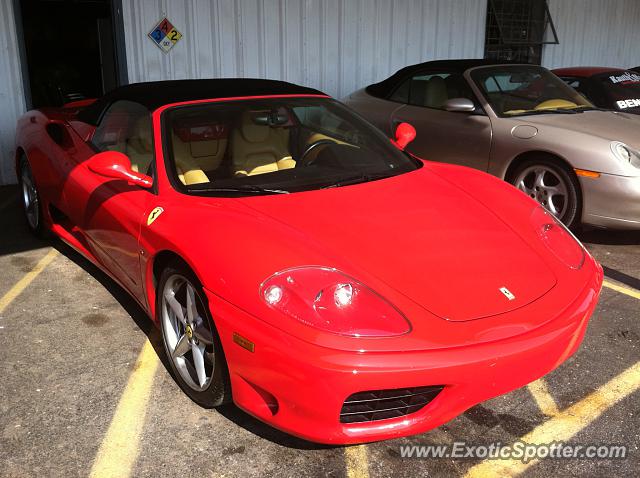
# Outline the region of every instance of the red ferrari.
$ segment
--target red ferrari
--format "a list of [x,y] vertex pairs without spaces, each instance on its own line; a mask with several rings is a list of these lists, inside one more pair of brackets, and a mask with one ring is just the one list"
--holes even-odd
[[503,181],[472,169],[423,161],[402,152],[416,131],[402,123],[393,142],[342,104],[315,90],[276,81],[236,79],[162,82],[123,86],[99,99],[26,113],[18,123],[16,166],[27,222],[35,233],[53,232],[105,271],[137,300],[160,329],[175,379],[190,399],[207,408],[231,401],[250,414],[290,434],[323,443],[358,443],[415,434],[437,427],[477,403],[527,384],[558,366],[577,350],[598,299],[603,269],[563,225],[537,203]]

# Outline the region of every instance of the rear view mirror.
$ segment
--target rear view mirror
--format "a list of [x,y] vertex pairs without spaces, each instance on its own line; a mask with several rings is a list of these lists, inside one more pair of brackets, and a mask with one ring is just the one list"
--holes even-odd
[[99,175],[110,178],[124,180],[128,182],[144,188],[151,188],[153,181],[151,177],[135,171],[131,168],[131,163],[129,159],[125,154],[115,151],[105,151],[92,156],[88,161],[88,169]]
[[395,131],[395,141],[392,140],[396,147],[403,151],[409,143],[410,143],[415,139],[416,135],[416,130],[411,124],[406,122],[401,122],[403,123],[398,124]]
[[467,98],[451,98],[444,103],[443,107],[446,111],[455,112],[471,112],[475,111],[475,106],[473,102]]

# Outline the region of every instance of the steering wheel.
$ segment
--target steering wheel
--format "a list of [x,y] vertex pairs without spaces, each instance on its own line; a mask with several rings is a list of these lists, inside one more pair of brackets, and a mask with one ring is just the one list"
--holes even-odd
[[313,164],[316,160],[317,156],[309,160],[305,160],[308,154],[319,146],[325,144],[329,145],[334,145],[338,144],[334,141],[329,139],[320,139],[310,144],[302,154],[296,163],[302,166],[309,166]]

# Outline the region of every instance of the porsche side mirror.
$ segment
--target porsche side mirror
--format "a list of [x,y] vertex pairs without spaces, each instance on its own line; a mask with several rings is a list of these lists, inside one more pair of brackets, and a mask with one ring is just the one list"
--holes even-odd
[[151,188],[153,183],[152,178],[144,174],[137,172],[132,169],[130,160],[125,154],[115,151],[105,151],[92,156],[88,161],[88,168],[96,174],[113,179],[119,179],[144,188]]
[[416,135],[416,130],[411,124],[406,122],[401,122],[403,123],[398,124],[395,131],[395,141],[392,141],[398,149],[404,151],[407,145],[415,139]]
[[470,99],[466,98],[451,98],[444,103],[443,107],[446,111],[455,112],[473,112],[476,108],[474,104]]

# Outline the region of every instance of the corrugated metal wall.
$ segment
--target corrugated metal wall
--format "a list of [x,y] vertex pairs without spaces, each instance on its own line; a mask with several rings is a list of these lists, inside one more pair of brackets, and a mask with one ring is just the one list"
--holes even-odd
[[[483,57],[486,0],[187,0],[179,2],[164,0],[132,0],[123,2],[128,69],[130,82],[166,79],[223,77],[262,77],[280,79],[318,88],[334,96],[341,97],[360,87],[382,79],[405,65],[431,59]],[[184,36],[170,52],[164,53],[146,36],[164,14]]]
[[14,164],[13,162],[15,147],[14,141],[16,120],[25,110],[24,94],[15,26],[14,15],[11,0],[1,0],[0,5],[0,184],[6,184],[15,182]]
[[[431,59],[481,57],[483,53],[487,0],[134,0],[122,0],[129,80],[133,82],[165,79],[223,77],[263,77],[281,79],[318,88],[340,98],[357,88],[384,78],[404,65]],[[585,64],[629,67],[640,65],[640,0],[548,0],[561,44],[545,46],[543,64],[549,67]],[[13,166],[15,120],[25,109],[12,0],[0,0],[0,184],[14,181]],[[146,35],[165,14],[185,36],[169,53],[163,53]]]
[[543,65],[549,68],[576,66],[605,66],[629,68],[640,65],[640,0],[549,0],[549,9],[557,29],[560,45],[546,45],[543,52]]

